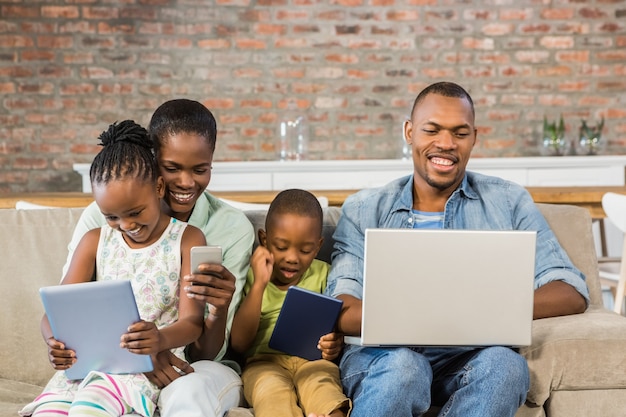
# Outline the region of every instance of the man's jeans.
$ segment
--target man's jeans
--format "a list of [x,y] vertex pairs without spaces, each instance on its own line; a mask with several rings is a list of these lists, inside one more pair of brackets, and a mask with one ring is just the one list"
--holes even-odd
[[456,417],[512,417],[524,402],[529,388],[529,372],[526,360],[513,350],[503,347],[467,348],[378,348],[347,346],[339,365],[345,394],[353,400],[352,415],[360,417],[379,416],[409,417],[423,415],[433,404],[442,407],[439,416]]

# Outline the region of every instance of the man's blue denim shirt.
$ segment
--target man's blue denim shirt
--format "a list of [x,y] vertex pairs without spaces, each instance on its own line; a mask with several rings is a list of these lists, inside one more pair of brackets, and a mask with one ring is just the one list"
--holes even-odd
[[[454,191],[445,205],[444,229],[513,230],[526,230],[537,231],[537,239],[535,269],[535,289],[549,282],[560,280],[572,285],[589,302],[589,295],[584,276],[572,263],[527,191],[521,186],[509,181],[468,171],[458,189]],[[363,190],[347,198],[342,208],[342,213],[333,236],[336,241],[332,257],[332,265],[327,284],[326,293],[332,296],[344,294],[362,299],[363,281],[364,234],[366,228],[412,228],[414,219],[411,211],[413,203],[413,174],[394,181],[383,187]]]

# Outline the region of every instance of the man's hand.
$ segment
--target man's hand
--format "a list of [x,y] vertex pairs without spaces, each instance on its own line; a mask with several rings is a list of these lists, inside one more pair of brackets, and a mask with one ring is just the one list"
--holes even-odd
[[210,313],[216,316],[226,315],[235,290],[235,276],[226,268],[222,265],[218,264],[201,264],[196,273],[184,276],[185,285],[184,289],[188,297],[200,300],[213,306]]
[[328,360],[333,360],[337,358],[341,352],[344,346],[343,339],[343,335],[334,332],[322,336],[319,341],[317,346],[322,352],[322,358]]
[[66,349],[65,345],[61,342],[57,340],[52,337],[50,337],[46,342],[48,350],[48,354],[49,360],[51,364],[55,370],[65,370],[71,367],[76,361],[76,356],[75,351],[70,349]]
[[154,368],[152,372],[145,373],[147,378],[160,389],[165,387],[178,378],[184,375],[194,372],[193,367],[185,361],[177,357],[170,351],[167,350],[152,356],[153,368]]

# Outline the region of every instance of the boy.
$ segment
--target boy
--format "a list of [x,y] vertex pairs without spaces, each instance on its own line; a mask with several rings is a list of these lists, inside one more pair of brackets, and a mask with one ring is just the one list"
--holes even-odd
[[341,350],[341,340],[334,332],[321,337],[318,345],[324,359],[311,361],[281,353],[268,347],[268,343],[289,287],[296,285],[320,293],[325,289],[329,265],[315,258],[322,244],[322,209],[316,197],[307,191],[295,189],[280,192],[269,207],[264,230],[258,232],[260,244],[253,254],[244,292],[245,297],[235,316],[231,336],[231,347],[248,358],[242,376],[245,399],[253,406],[256,417],[292,417],[306,415],[310,417],[335,416],[347,416],[351,407],[350,400],[343,395],[337,365],[330,361],[336,358]]

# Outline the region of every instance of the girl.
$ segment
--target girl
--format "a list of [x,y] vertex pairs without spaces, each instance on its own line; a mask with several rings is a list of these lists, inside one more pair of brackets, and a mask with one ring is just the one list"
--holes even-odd
[[[208,243],[222,246],[224,263],[203,266],[202,273],[191,275],[184,291],[211,306],[211,314],[206,315],[204,328],[200,339],[190,346],[187,353],[189,358],[196,361],[192,367],[167,351],[160,352],[153,363],[155,370],[147,375],[162,391],[158,401],[162,417],[187,417],[192,416],[221,417],[229,408],[239,406],[243,398],[241,381],[237,372],[222,362],[235,310],[239,303],[254,240],[254,229],[243,213],[221,201],[206,190],[211,179],[211,167],[216,146],[217,130],[214,115],[200,102],[187,99],[174,99],[165,102],[156,109],[149,123],[149,135],[154,145],[157,160],[164,182],[164,192],[160,210],[173,217],[202,229]],[[69,255],[65,270],[79,241],[88,230],[107,224],[96,204],[92,203],[83,211],[69,246]]]
[[[77,246],[62,284],[78,283],[93,280],[127,279],[131,281],[142,320],[130,326],[127,333],[121,336],[121,345],[134,353],[156,355],[160,352],[176,348],[176,355],[182,356],[182,347],[196,340],[202,332],[204,304],[190,297],[180,297],[180,277],[189,273],[189,253],[192,246],[206,245],[205,237],[200,230],[163,213],[160,208],[160,200],[164,194],[164,183],[157,166],[145,129],[129,120],[110,126],[99,138],[103,148],[91,164],[90,177],[95,201],[107,224],[86,233]],[[155,411],[159,390],[144,374],[113,375],[92,371],[83,380],[69,381],[62,370],[68,369],[75,361],[75,352],[65,348],[63,341],[54,340],[46,315],[43,316],[41,328],[52,365],[57,371],[40,396],[19,413],[38,417],[65,415],[116,416],[132,413],[150,417]]]

